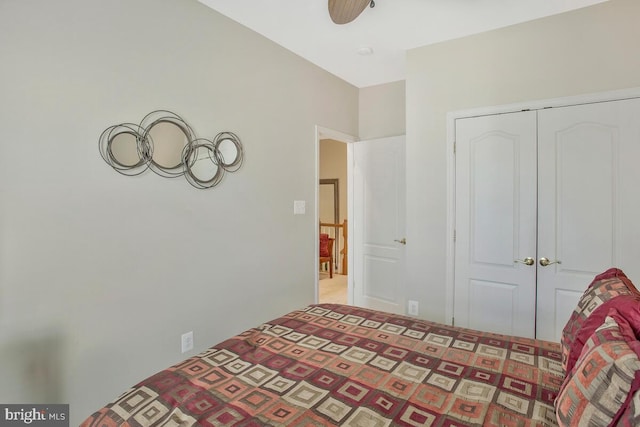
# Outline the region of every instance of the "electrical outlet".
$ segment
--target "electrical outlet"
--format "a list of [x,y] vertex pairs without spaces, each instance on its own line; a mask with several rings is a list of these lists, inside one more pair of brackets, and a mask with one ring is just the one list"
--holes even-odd
[[194,346],[194,342],[193,331],[191,331],[186,333],[182,334],[181,339],[181,349],[182,353],[188,352],[188,351],[192,350]]
[[417,316],[419,313],[419,305],[418,301],[413,300],[409,300],[408,303],[408,314],[413,316]]

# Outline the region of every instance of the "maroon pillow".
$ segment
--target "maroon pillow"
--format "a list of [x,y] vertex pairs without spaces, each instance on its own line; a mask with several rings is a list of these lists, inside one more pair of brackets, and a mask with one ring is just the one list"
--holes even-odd
[[626,319],[636,336],[640,336],[640,295],[636,294],[629,294],[627,295],[620,295],[604,302],[599,306],[586,318],[581,327],[574,336],[573,342],[571,343],[567,359],[567,373],[572,370],[586,342],[589,338],[604,322],[610,310],[615,309],[622,316]]
[[558,425],[564,427],[582,425],[610,427],[619,425],[618,422],[621,418],[633,416],[629,411],[629,407],[634,407],[632,400],[640,387],[640,343],[636,338],[631,326],[624,317],[614,308],[610,308],[602,325],[596,329],[588,339],[573,369],[567,375],[554,402]]
[[626,276],[623,271],[617,268],[614,267],[607,270],[606,271],[595,276],[592,283],[588,286],[591,287],[594,283],[601,280],[610,278],[623,276],[626,277]]
[[617,278],[626,284],[629,289],[633,292],[640,294],[640,291],[637,290],[631,281],[621,269],[613,267],[598,275],[594,277],[594,281],[590,285],[590,287],[593,286],[595,282],[607,279],[613,278]]
[[329,238],[328,234],[321,233],[319,236],[320,243],[319,246],[319,256],[322,257],[328,257],[330,256],[329,247]]
[[[580,330],[585,321],[596,308],[605,302],[620,295],[639,294],[638,291],[624,273],[623,271],[617,268],[611,268],[596,276],[581,297],[576,308],[572,313],[562,332],[561,340],[562,358],[562,365],[566,372],[568,372],[567,366],[570,350],[573,344],[574,338]],[[579,351],[573,358],[574,362],[580,353]]]

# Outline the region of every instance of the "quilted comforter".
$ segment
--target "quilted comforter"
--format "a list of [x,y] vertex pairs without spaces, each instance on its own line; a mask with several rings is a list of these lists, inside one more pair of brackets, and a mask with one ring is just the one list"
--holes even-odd
[[357,307],[332,304],[322,304],[295,311],[218,344],[198,355],[149,377],[85,420],[82,426],[148,426],[152,425],[257,426],[391,426],[556,426],[553,404],[564,375],[559,344],[522,338],[480,332]]

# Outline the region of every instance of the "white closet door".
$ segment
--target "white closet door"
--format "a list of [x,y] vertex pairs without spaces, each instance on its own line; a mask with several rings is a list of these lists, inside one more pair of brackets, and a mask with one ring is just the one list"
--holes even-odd
[[[456,120],[456,220],[454,316],[456,325],[481,330],[534,338],[535,330],[536,267],[536,112],[527,111],[514,113],[462,119]],[[526,258],[530,258],[531,265],[521,264]]]
[[539,224],[538,258],[546,258],[555,263],[544,267],[538,264],[537,338],[559,341],[563,328],[579,298],[595,275],[611,267],[620,267],[635,283],[640,284],[640,153],[640,100],[635,99],[550,109],[539,111],[538,148],[539,173],[538,194]]

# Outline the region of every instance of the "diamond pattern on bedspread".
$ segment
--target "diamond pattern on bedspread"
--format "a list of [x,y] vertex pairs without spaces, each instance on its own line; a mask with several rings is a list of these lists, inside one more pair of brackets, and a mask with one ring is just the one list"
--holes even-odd
[[302,426],[312,425],[431,426],[556,426],[553,403],[562,382],[561,354],[559,344],[480,332],[359,308],[325,303],[296,311],[225,341],[192,358],[150,377],[86,420],[84,425],[128,425],[133,426],[169,424],[183,425]]

